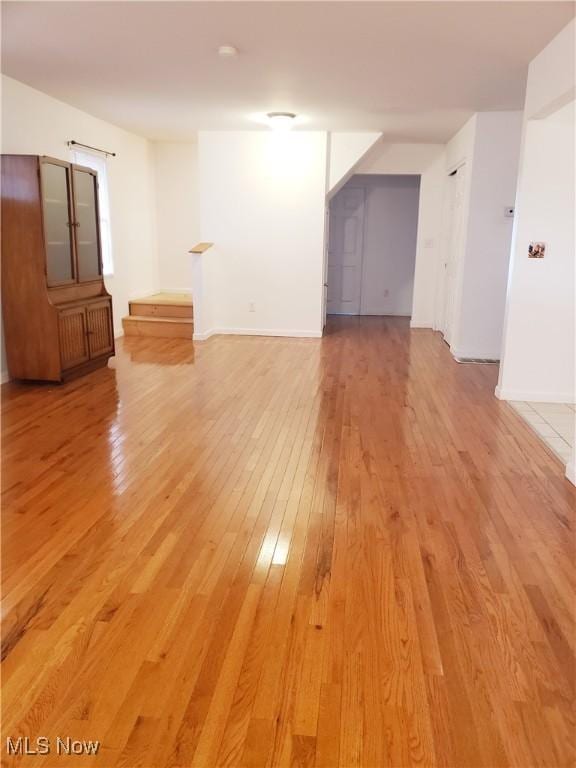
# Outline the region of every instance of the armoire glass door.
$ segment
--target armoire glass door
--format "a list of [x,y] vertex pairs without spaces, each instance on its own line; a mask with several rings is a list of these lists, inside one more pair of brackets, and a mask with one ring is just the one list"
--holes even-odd
[[75,230],[78,273],[79,282],[98,279],[101,275],[101,261],[97,206],[97,186],[96,174],[73,166],[72,172],[75,215]]
[[73,222],[71,207],[70,182],[70,169],[68,165],[45,161],[41,163],[42,199],[46,253],[46,268],[48,285],[58,285],[76,281],[73,252],[73,240],[72,236]]

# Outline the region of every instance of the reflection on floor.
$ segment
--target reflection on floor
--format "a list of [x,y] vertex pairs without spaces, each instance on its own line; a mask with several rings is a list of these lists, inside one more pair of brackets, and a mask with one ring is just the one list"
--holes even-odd
[[101,742],[97,756],[67,761],[21,753],[0,757],[2,768],[289,768],[567,768],[575,765],[573,701],[576,676],[574,615],[576,492],[555,456],[495,393],[497,366],[457,364],[437,332],[410,328],[407,317],[331,317],[323,339],[216,336],[201,344],[178,338],[125,337],[118,341],[114,368],[103,368],[62,385],[32,386],[12,382],[2,388],[2,732],[0,743],[42,737]]
[[518,401],[509,403],[563,462],[567,464],[575,438],[576,404],[525,402]]

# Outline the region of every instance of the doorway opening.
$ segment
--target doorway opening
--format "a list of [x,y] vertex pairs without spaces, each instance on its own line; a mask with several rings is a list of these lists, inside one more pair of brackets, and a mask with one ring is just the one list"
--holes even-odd
[[326,296],[326,310],[328,315],[393,315],[411,317],[412,311],[420,185],[420,175],[359,175],[352,177],[330,201],[329,208]]

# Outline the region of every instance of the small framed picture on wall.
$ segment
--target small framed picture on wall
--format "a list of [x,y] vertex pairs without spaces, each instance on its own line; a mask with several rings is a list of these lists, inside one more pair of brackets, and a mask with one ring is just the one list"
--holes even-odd
[[542,242],[531,242],[528,247],[528,258],[541,259],[545,257],[546,243]]

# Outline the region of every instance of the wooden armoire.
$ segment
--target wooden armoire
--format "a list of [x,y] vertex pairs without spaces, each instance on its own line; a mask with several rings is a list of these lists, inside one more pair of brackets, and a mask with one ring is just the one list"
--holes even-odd
[[94,170],[47,157],[24,155],[1,155],[2,289],[2,313],[8,368],[12,378],[33,380],[60,381],[104,365],[114,353],[114,341],[111,297],[106,290],[103,278],[97,190],[97,174]]

